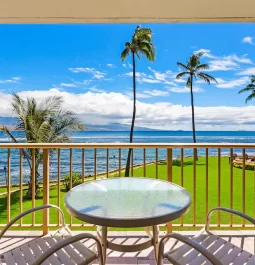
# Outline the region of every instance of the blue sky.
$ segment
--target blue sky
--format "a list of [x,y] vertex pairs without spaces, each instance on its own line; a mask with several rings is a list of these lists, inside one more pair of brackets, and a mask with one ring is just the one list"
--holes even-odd
[[[66,105],[73,109],[79,115],[89,122],[103,123],[114,122],[129,123],[132,86],[131,67],[131,57],[122,63],[120,59],[120,54],[124,47],[125,42],[129,40],[136,26],[132,25],[0,25],[1,38],[0,49],[1,56],[0,63],[0,90],[7,103],[11,93],[18,92],[24,96],[37,96],[43,97],[57,93],[63,95],[67,101]],[[140,113],[138,108],[138,115],[137,124],[150,127],[173,129],[189,129],[190,96],[184,82],[177,82],[175,77],[179,70],[176,61],[184,62],[194,51],[203,50],[205,54],[201,62],[208,63],[212,69],[208,73],[212,75],[218,80],[218,84],[208,85],[199,81],[195,85],[195,104],[198,109],[198,126],[203,127],[205,123],[208,129],[219,128],[226,129],[225,121],[220,114],[223,108],[228,109],[229,113],[235,112],[239,113],[248,108],[253,108],[253,101],[246,105],[245,100],[247,94],[238,95],[237,92],[248,84],[250,74],[255,73],[255,29],[254,24],[215,24],[145,24],[141,26],[151,28],[153,32],[153,40],[156,47],[156,62],[149,62],[143,58],[137,62],[138,81],[137,88],[138,102],[141,106]],[[250,123],[255,122],[252,117],[243,117],[237,123],[239,129],[247,129],[245,123],[248,118]],[[157,117],[153,113],[163,114],[166,109],[170,111],[161,124],[153,122]],[[215,124],[205,121],[209,114],[215,120]],[[7,116],[8,107],[0,110],[0,115]],[[125,105],[115,102],[113,98],[121,102],[126,98],[130,99]],[[80,104],[78,98],[86,98],[87,104]],[[151,114],[146,116],[142,115],[150,110]],[[167,120],[168,126],[164,127]]]

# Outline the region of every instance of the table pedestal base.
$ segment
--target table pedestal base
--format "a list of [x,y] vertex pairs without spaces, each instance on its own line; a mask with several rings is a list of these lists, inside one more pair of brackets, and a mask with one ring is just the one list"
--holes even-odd
[[158,226],[152,226],[152,232],[151,234],[150,227],[146,227],[145,230],[150,239],[147,241],[139,244],[131,245],[125,245],[117,244],[110,242],[107,240],[107,236],[108,228],[104,226],[100,228],[98,225],[97,230],[97,236],[101,243],[103,252],[103,261],[105,265],[106,259],[106,252],[107,248],[113,250],[121,252],[134,252],[141,251],[148,248],[152,246],[154,246],[155,259],[157,262],[158,255],[159,235],[159,233]]

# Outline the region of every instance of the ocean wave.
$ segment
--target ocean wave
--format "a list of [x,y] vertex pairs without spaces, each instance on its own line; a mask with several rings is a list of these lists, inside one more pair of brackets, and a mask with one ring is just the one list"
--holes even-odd
[[[0,137],[0,142],[3,141],[13,142],[12,141],[10,138]],[[24,138],[16,138],[16,140],[20,141],[24,141],[26,139]]]
[[[211,143],[210,139],[219,140],[225,140],[223,141],[231,140],[235,141],[235,142],[247,140],[254,141],[255,139],[255,137],[249,137],[251,136],[243,137],[237,137],[239,136],[234,137],[226,136],[227,137],[217,136],[197,136],[196,138],[199,140],[207,139],[207,143],[209,140]],[[192,141],[192,136],[135,136],[134,139],[159,139],[176,139],[176,141],[180,141],[183,139],[191,139]],[[101,139],[99,140],[106,139],[123,139],[127,140],[127,136],[80,136],[78,137],[74,136],[69,138],[74,139]],[[2,140],[0,137],[0,141]]]

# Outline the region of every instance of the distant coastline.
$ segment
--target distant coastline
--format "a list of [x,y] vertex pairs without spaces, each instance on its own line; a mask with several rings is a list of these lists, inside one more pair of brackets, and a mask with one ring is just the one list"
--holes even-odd
[[[130,130],[130,125],[128,124],[112,123],[110,123],[105,125],[91,124],[85,124],[86,130],[85,128],[85,132],[114,132],[129,132]],[[172,130],[154,129],[145,127],[135,126],[135,132],[185,132],[189,133],[188,132],[192,133],[192,131],[184,130],[180,129],[176,130]],[[16,131],[15,129],[15,125],[16,119],[11,117],[1,117],[0,115],[0,125],[2,125],[6,126],[12,131]],[[203,131],[197,131],[197,133],[202,132],[251,132],[253,131],[241,130],[237,130],[233,131],[225,130],[215,131],[205,130]]]

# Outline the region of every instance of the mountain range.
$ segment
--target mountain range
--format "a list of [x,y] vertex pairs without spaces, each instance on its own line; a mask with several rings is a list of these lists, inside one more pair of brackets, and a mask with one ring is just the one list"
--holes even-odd
[[[129,131],[130,129],[130,125],[123,124],[117,123],[109,123],[111,124],[103,125],[85,124],[86,130],[89,131]],[[0,125],[2,125],[6,126],[10,129],[14,129],[15,125],[16,119],[11,117],[1,117],[0,115]],[[135,126],[135,131],[159,131],[155,129],[145,128],[147,127],[141,127]]]

